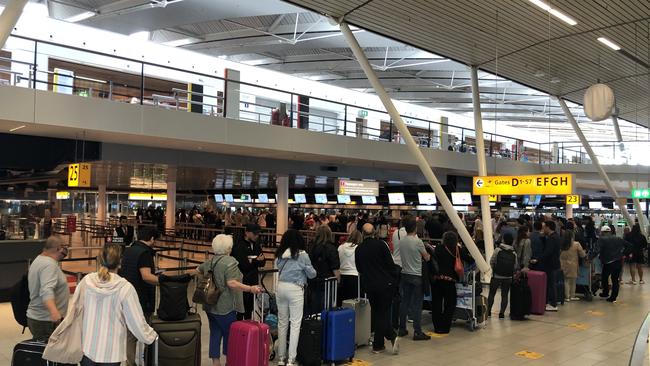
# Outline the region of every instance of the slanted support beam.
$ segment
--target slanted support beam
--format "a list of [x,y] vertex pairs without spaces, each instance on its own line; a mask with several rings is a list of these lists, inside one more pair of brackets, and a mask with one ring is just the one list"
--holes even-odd
[[597,156],[591,147],[580,127],[563,99],[559,97],[556,97],[567,119],[572,126],[575,132],[589,156],[592,162],[613,198],[616,200],[623,215],[631,227],[634,223],[625,205],[620,203],[626,197],[620,197],[617,191],[610,180],[607,174],[601,165]]
[[349,27],[343,20],[339,24],[342,33],[369,81],[382,102],[388,113],[396,125],[410,152],[424,176],[436,195],[440,203],[458,232],[460,237],[472,256],[475,260],[480,271],[488,273],[491,271],[490,267],[483,257],[472,238],[433,172],[429,164],[422,153],[389,96],[381,84],[375,72]]
[[[471,69],[472,97],[474,116],[475,129],[476,153],[479,176],[488,176],[486,157],[485,154],[485,147],[482,120],[482,115],[480,99],[478,76],[478,67],[474,65]],[[493,234],[491,216],[491,211],[489,203],[489,197],[486,195],[480,195],[483,231],[483,236],[485,247],[485,254],[486,260],[490,259],[494,251]]]
[[0,17],[0,49],[4,46],[7,40],[20,17],[26,4],[27,4],[28,0],[10,0],[4,9]]

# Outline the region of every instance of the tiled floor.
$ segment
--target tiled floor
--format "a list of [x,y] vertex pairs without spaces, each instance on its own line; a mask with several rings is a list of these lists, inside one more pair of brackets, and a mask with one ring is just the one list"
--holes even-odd
[[[422,342],[414,342],[409,339],[403,339],[399,356],[386,354],[372,355],[367,347],[358,349],[356,358],[375,366],[402,365],[497,365],[501,366],[514,365],[605,365],[610,366],[627,365],[632,346],[638,329],[650,306],[650,285],[623,285],[618,303],[613,305],[597,298],[592,303],[580,301],[564,304],[558,313],[548,313],[544,316],[532,316],[530,321],[518,322],[495,318],[488,321],[485,328],[470,333],[460,321],[449,336]],[[13,346],[20,340],[29,338],[28,330],[24,335],[13,319],[10,304],[0,304],[0,365],[9,365]],[[208,337],[207,320],[203,314],[203,366],[210,365],[207,353],[207,341]],[[515,355],[522,350],[536,353],[542,357],[534,360]],[[430,316],[424,314],[425,330],[431,328]]]

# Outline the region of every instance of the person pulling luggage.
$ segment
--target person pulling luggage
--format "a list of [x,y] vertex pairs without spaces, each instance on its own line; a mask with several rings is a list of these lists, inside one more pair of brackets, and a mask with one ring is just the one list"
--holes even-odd
[[[259,277],[259,268],[264,267],[265,263],[265,259],[258,239],[261,228],[258,224],[250,223],[245,226],[244,237],[235,243],[232,250],[232,255],[238,262],[238,266],[243,275],[243,283],[247,285],[258,285]],[[238,320],[251,319],[253,308],[253,294],[249,293],[244,293],[243,299],[244,303],[244,312],[238,314]]]
[[512,284],[513,276],[518,268],[517,256],[512,245],[514,241],[513,235],[507,231],[502,238],[503,242],[495,250],[490,260],[490,264],[493,274],[490,283],[490,287],[488,299],[488,310],[487,308],[488,317],[491,317],[491,312],[497,290],[500,289],[501,295],[501,304],[498,318],[503,319],[505,316],[505,311],[508,305],[508,296],[510,288]]

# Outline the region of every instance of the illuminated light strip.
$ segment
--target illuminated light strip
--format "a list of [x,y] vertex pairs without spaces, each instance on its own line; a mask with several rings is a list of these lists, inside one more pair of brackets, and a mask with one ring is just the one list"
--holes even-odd
[[529,0],[531,3],[548,12],[552,15],[566,23],[572,26],[576,25],[578,22],[571,17],[552,7],[544,2],[540,0]]

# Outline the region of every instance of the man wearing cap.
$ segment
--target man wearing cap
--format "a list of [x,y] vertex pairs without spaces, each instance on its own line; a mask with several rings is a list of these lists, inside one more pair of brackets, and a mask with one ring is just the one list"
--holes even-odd
[[[630,254],[632,250],[632,245],[628,242],[620,238],[613,235],[609,226],[606,225],[601,228],[601,235],[597,242],[598,247],[600,248],[599,255],[603,265],[601,281],[603,290],[599,297],[606,298],[608,302],[616,302],[620,286],[619,280],[622,269],[622,258]],[[609,278],[611,275],[612,289],[611,295],[609,292]]]
[[[231,255],[239,262],[239,268],[243,275],[243,283],[250,286],[259,285],[258,272],[258,268],[265,266],[265,259],[260,245],[258,240],[261,229],[259,225],[252,223],[248,223],[245,227],[244,237],[237,241],[233,247]],[[251,319],[253,308],[253,294],[248,293],[244,293],[244,303],[245,313],[237,315],[239,320],[247,319]]]

